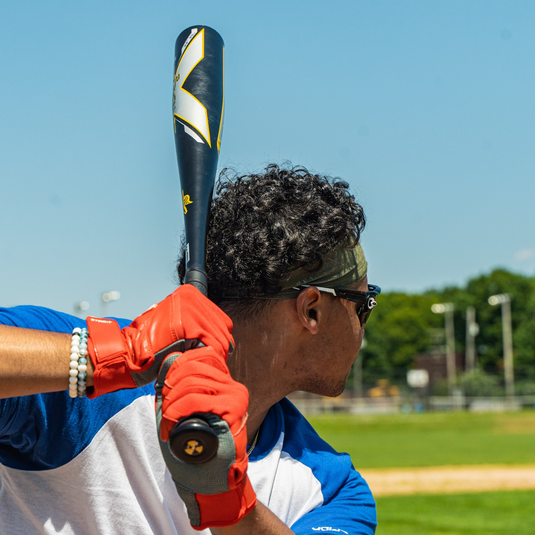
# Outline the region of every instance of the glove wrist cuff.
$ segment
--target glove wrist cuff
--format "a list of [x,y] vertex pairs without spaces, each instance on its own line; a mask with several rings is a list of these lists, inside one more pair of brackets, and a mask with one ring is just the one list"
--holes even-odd
[[125,359],[128,351],[120,328],[116,320],[87,317],[87,326],[89,335],[88,344],[88,352],[94,368],[93,379],[93,391],[86,397],[93,398],[102,394],[126,388],[132,388],[136,386],[132,378]]
[[237,523],[249,513],[253,510],[257,502],[257,497],[247,475],[237,488],[231,491],[222,494],[212,495],[202,495],[196,494],[195,497],[198,504],[201,522],[199,526],[191,526],[196,530],[200,531],[210,527],[221,527],[233,525]]

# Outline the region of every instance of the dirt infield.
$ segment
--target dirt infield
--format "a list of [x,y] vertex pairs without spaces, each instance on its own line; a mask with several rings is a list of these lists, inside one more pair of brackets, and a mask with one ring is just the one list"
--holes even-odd
[[450,493],[473,492],[507,490],[518,490],[535,489],[535,465],[484,465],[480,466],[450,466],[421,468],[385,469],[365,469],[359,471],[366,480],[375,496],[381,496],[423,493]]

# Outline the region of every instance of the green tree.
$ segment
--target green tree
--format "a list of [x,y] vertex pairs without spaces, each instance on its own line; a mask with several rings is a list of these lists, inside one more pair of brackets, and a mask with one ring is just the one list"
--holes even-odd
[[513,343],[516,367],[529,367],[535,365],[534,353],[535,343],[535,291],[534,280],[522,275],[511,273],[503,269],[496,269],[488,275],[483,275],[469,281],[466,290],[476,308],[480,332],[477,338],[477,343],[480,349],[479,361],[482,367],[489,371],[500,371],[503,367],[503,351],[501,307],[488,305],[488,297],[495,294],[506,293],[511,294],[512,300],[511,304],[512,312]]
[[431,305],[434,301],[433,297],[428,295],[413,295],[402,293],[387,293],[378,297],[378,305],[371,318],[366,328],[366,346],[363,352],[363,375],[366,382],[373,382],[372,378],[387,378],[393,380],[398,380],[405,376],[406,370],[411,368],[415,356],[425,351],[431,345],[431,329],[440,326],[440,320],[431,311]]
[[[476,307],[476,320],[481,328],[476,340],[478,351],[478,361],[482,370],[494,374],[503,372],[503,358],[501,308],[488,305],[488,296],[500,293],[509,293],[512,297],[512,314],[515,373],[517,379],[529,382],[535,380],[535,279],[501,269],[470,279],[465,287],[450,286],[439,290],[430,290],[420,294],[410,294],[395,292],[381,294],[378,298],[378,305],[366,328],[366,347],[362,350],[364,383],[373,384],[378,378],[386,378],[399,382],[404,379],[406,371],[411,368],[416,355],[428,352],[433,344],[432,331],[444,328],[444,316],[431,313],[431,304],[450,302],[455,306],[454,321],[457,352],[465,350],[466,328],[466,310],[468,306]],[[487,380],[485,375],[466,378],[468,382]]]

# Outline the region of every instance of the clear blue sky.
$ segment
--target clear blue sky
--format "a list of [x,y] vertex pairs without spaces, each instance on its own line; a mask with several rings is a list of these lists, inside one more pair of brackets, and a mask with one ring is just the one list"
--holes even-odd
[[93,1],[89,2],[6,0],[0,3],[0,274],[0,305],[37,304],[72,312],[76,301],[88,300],[96,316],[102,291],[120,290],[122,299],[109,305],[108,314],[133,317],[174,289],[174,265],[182,230],[179,183],[174,150],[171,108],[174,41],[183,28],[201,23],[219,30],[226,43],[226,111],[220,165],[258,171],[265,163],[288,161],[347,179],[368,215],[368,225],[362,239],[370,264],[370,280],[388,290],[419,291],[448,284],[464,284],[469,278],[499,266],[530,275],[535,274],[535,58],[535,2],[528,0],[466,0],[212,1]]

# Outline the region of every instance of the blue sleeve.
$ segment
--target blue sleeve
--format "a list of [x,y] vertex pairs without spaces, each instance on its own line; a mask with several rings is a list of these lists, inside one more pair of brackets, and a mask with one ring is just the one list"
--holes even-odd
[[[76,327],[84,327],[86,324],[85,320],[65,313],[58,312],[48,308],[36,306],[17,306],[10,308],[4,308],[0,307],[0,325],[5,325],[45,331],[70,333]],[[122,328],[130,324],[130,320],[111,318],[116,320]]]
[[356,535],[371,535],[375,534],[377,524],[376,505],[368,486],[361,476],[353,469],[342,486],[334,496],[323,504],[305,515],[292,525],[292,529],[296,535],[316,535],[322,532]]
[[[84,397],[71,399],[66,391],[4,399],[0,399],[0,463],[15,468],[29,470],[39,470],[57,467],[67,462],[84,449],[107,420],[139,396],[151,394],[153,390],[152,384],[140,389],[125,390],[101,396],[93,400]],[[75,326],[85,326],[85,320],[41,307],[25,306],[11,308],[0,308],[0,324],[56,332],[71,332]],[[118,319],[120,327],[128,325],[131,321]]]
[[[0,308],[0,325],[5,325],[45,331],[62,332],[71,332],[74,327],[78,326],[82,327],[85,322],[78,318],[57,312],[47,308],[32,306],[18,306],[11,308]],[[0,442],[6,437],[14,437],[20,432],[24,424],[43,413],[40,396],[23,396],[16,398],[0,399]],[[25,444],[35,444],[35,438],[28,437],[27,434],[20,437],[18,446],[23,449]],[[46,426],[47,422],[44,418],[40,426]]]
[[374,535],[377,526],[376,505],[368,485],[359,473],[354,469],[349,455],[337,452],[321,438],[303,416],[286,398],[280,402],[284,415],[285,442],[284,449],[292,458],[308,466],[321,485],[323,503],[296,521],[290,528],[298,535],[316,535],[323,532],[356,535]]

